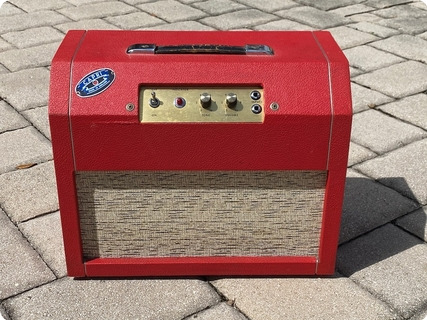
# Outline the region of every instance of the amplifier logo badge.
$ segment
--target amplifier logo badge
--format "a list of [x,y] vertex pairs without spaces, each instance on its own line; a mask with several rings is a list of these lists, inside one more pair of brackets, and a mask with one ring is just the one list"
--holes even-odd
[[106,68],[100,69],[93,71],[82,78],[75,87],[75,91],[78,96],[84,98],[93,96],[101,93],[107,89],[113,82],[115,78],[115,74],[113,70]]

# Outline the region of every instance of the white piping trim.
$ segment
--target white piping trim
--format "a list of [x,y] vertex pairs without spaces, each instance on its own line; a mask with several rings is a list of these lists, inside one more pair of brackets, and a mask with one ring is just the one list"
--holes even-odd
[[[322,53],[327,63],[328,71],[329,92],[330,98],[330,109],[331,113],[330,130],[328,148],[328,153],[327,157],[326,170],[330,169],[329,168],[329,162],[331,146],[332,136],[332,132],[334,117],[334,111],[332,86],[330,61],[327,55],[320,42],[316,36],[314,32],[312,32],[313,37]],[[319,253],[321,252],[318,252],[318,256],[316,260],[316,265],[315,274],[319,273],[318,272],[319,258]],[[321,239],[319,239],[319,250],[320,248],[320,243]]]
[[73,134],[72,125],[71,112],[72,98],[74,91],[72,87],[73,73],[73,66],[76,55],[80,48],[87,33],[87,31],[85,31],[79,42],[71,60],[70,69],[69,93],[69,95],[68,114],[69,122],[69,126],[71,143],[74,171],[76,171],[76,164],[74,146]]
[[328,70],[329,89],[330,101],[331,118],[330,129],[329,143],[328,148],[328,152],[326,168],[328,171],[329,165],[330,152],[331,148],[332,132],[334,117],[334,111],[332,86],[331,73],[330,61],[327,55],[316,36],[313,31],[312,34],[321,51],[327,62]]

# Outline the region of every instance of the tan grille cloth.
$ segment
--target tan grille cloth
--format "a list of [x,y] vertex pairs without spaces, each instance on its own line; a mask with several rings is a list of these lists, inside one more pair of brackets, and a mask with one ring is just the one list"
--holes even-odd
[[325,171],[160,171],[107,172],[76,172],[76,179],[84,258],[89,259],[99,257],[163,257],[216,256],[317,256],[318,252],[326,175]]

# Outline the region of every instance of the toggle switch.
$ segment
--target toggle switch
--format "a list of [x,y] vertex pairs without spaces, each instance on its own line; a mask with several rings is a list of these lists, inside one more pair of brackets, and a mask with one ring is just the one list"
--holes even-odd
[[151,97],[149,101],[149,105],[153,108],[157,108],[160,104],[160,102],[158,98],[157,99],[156,95],[154,91],[151,92]]

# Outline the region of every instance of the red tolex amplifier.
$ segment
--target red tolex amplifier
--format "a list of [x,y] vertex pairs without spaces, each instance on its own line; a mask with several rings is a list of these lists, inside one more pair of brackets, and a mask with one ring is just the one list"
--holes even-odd
[[69,31],[53,59],[51,73],[49,113],[68,275],[78,277],[117,276],[268,275],[326,275],[334,271],[347,162],[352,113],[348,62],[329,32],[188,32],[141,31]]

